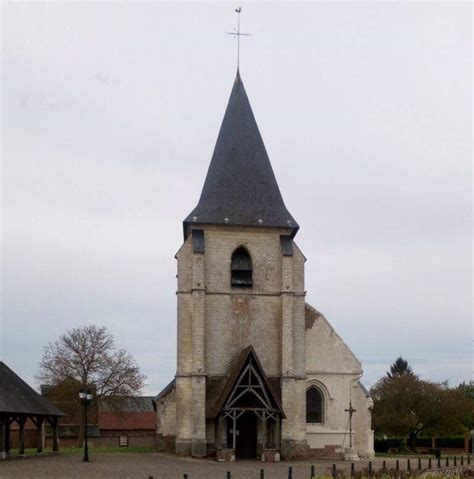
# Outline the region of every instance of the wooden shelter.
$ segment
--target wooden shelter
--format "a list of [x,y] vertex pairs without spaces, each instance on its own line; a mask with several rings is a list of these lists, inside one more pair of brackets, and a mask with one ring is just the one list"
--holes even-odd
[[5,459],[10,449],[10,428],[13,422],[17,423],[19,427],[19,454],[22,455],[25,451],[25,423],[29,419],[34,423],[37,429],[37,452],[42,454],[43,448],[43,433],[45,421],[50,423],[53,433],[53,451],[58,451],[58,418],[64,414],[47,400],[39,394],[9,368],[5,363],[0,361],[0,458]]

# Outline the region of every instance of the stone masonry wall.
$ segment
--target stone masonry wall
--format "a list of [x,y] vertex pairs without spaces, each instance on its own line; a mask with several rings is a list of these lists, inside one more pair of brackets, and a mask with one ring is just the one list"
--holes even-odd
[[[242,349],[252,344],[267,375],[278,377],[283,375],[287,383],[283,388],[283,402],[290,412],[282,425],[282,436],[286,441],[282,448],[286,448],[288,457],[295,447],[302,451],[306,446],[305,429],[305,374],[304,257],[295,244],[293,256],[282,256],[280,235],[288,235],[290,230],[273,228],[196,225],[196,229],[204,229],[205,253],[193,253],[192,236],[187,239],[177,254],[178,266],[178,362],[176,382],[177,427],[176,446],[178,453],[202,455],[206,440],[205,401],[205,378],[210,376],[225,377],[229,374],[230,366]],[[232,253],[240,246],[246,247],[251,257],[253,269],[253,285],[251,289],[232,288],[230,278]]]
[[339,452],[342,446],[349,447],[348,424],[348,413],[344,411],[349,407],[350,398],[356,411],[353,417],[353,437],[354,447],[361,456],[368,457],[373,456],[373,433],[371,429],[371,414],[369,408],[371,400],[366,397],[358,382],[362,374],[361,364],[352,352],[335,331],[325,317],[311,306],[306,305],[306,362],[307,388],[314,384],[322,393],[324,398],[323,419],[322,424],[307,424],[306,429],[308,444],[311,449],[321,449],[322,453],[335,447],[335,451]]
[[174,387],[168,394],[156,403],[156,433],[157,435],[156,442],[157,450],[161,451],[175,452],[175,448],[176,428],[177,424],[176,419],[176,391]]

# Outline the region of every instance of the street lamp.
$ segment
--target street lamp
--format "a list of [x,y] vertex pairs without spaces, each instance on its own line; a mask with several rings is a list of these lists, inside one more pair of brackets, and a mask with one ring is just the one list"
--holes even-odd
[[87,419],[87,407],[91,404],[92,398],[92,393],[88,388],[87,390],[81,389],[79,392],[79,398],[84,406],[84,451],[83,462],[89,462],[88,447],[88,440]]

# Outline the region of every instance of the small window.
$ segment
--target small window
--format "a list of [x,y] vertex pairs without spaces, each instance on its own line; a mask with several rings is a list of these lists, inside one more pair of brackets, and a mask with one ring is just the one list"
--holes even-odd
[[306,392],[306,423],[323,423],[323,396],[320,390],[312,385]]
[[128,436],[119,436],[119,447],[128,447],[129,445],[129,443]]
[[231,283],[232,287],[247,288],[252,287],[252,262],[250,256],[245,248],[241,247],[237,248],[232,256],[231,265]]

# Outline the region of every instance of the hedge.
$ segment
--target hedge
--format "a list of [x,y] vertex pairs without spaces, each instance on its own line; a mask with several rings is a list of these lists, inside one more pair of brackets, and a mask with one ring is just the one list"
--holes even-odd
[[445,448],[464,448],[464,442],[465,440],[463,436],[455,436],[453,437],[442,437],[436,438],[436,447]]
[[[375,438],[374,445],[375,452],[382,453],[387,453],[391,448],[397,449],[403,446],[407,438],[392,437],[387,439],[379,438]],[[454,436],[452,437],[440,437],[436,438],[436,448],[464,448],[464,436]],[[429,437],[421,437],[416,439],[416,447],[429,449],[432,445],[432,439]]]

